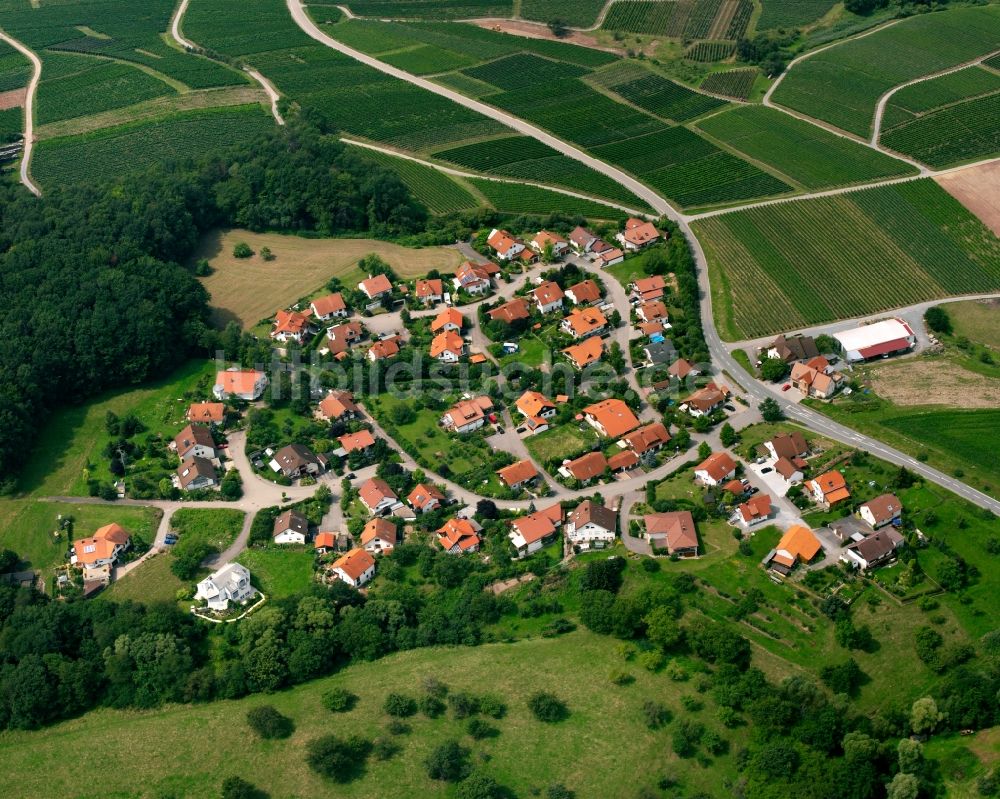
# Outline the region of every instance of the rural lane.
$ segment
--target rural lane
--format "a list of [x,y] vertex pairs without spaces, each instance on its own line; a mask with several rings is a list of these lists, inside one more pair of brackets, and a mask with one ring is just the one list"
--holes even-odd
[[180,31],[181,21],[188,8],[190,0],[181,0],[171,19],[170,31],[172,37],[182,48],[193,51],[198,49],[194,43],[184,38]]
[[34,146],[34,103],[42,70],[42,63],[38,56],[27,46],[0,30],[0,40],[4,40],[32,62],[33,72],[25,93],[23,150],[20,167],[20,182],[36,196],[41,196],[41,190],[32,180],[30,176],[30,164]]
[[[343,44],[321,31],[307,14],[301,0],[285,0],[294,20],[305,33],[315,40],[379,71],[444,97],[538,140],[562,153],[616,180],[646,202],[658,212],[676,221],[690,242],[695,257],[701,301],[701,314],[706,341],[713,361],[720,369],[732,375],[747,374],[722,341],[715,324],[706,255],[700,242],[691,230],[688,219],[647,186],[636,179],[531,124],[500,110],[387,64]],[[951,490],[977,505],[1000,515],[1000,502],[913,458],[870,437],[827,419],[816,412],[796,406],[788,406],[786,412],[790,418],[841,442],[864,449],[897,465],[903,465],[927,479]],[[774,397],[774,393],[748,375],[747,391],[756,401]],[[822,48],[798,58],[789,67],[795,63],[826,48]],[[885,25],[861,35],[868,35],[889,26]],[[769,90],[766,100],[770,97],[780,80]]]

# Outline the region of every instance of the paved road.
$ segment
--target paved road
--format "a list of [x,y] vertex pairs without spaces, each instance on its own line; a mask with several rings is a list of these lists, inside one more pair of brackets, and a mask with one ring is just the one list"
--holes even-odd
[[188,8],[190,0],[181,0],[171,19],[170,30],[172,38],[183,48],[192,51],[198,49],[196,45],[181,34],[181,21]]
[[30,164],[34,147],[34,104],[42,70],[42,63],[38,56],[24,44],[0,30],[0,40],[5,41],[25,56],[32,63],[33,73],[26,89],[24,112],[24,127],[23,150],[20,167],[20,182],[36,196],[41,196],[41,190],[32,180],[30,176]]

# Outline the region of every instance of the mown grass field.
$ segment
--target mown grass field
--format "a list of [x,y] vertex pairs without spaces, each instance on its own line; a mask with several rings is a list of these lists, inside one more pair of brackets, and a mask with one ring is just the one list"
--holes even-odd
[[40,142],[32,165],[33,173],[44,187],[53,188],[62,184],[112,179],[129,172],[138,171],[172,158],[184,158],[241,141],[247,141],[272,128],[274,120],[263,106],[255,104],[225,108],[195,110],[169,117],[132,123],[92,132],[85,135],[50,139]]
[[280,599],[304,591],[313,581],[313,569],[314,557],[311,547],[270,545],[262,548],[255,547],[245,550],[237,557],[237,561],[250,570],[253,583],[271,599]]
[[[320,290],[331,277],[339,277],[346,286],[354,286],[365,277],[357,265],[359,260],[370,253],[378,254],[403,278],[422,276],[432,269],[451,271],[464,260],[457,250],[444,247],[408,248],[382,241],[367,239],[314,239],[281,234],[259,234],[244,230],[214,232],[202,241],[195,257],[209,259],[214,272],[202,281],[210,293],[216,321],[220,324],[236,321],[247,330],[276,311]],[[276,257],[272,262],[263,261],[258,254],[248,259],[237,259],[232,254],[235,244],[243,240],[257,253],[266,245]]]
[[734,341],[838,318],[848,318],[947,295],[991,291],[1000,286],[1000,243],[974,216],[930,180],[921,180],[832,197],[792,202],[698,220],[693,226],[706,250],[711,271],[716,320],[724,337]]
[[[64,562],[72,541],[90,535],[100,527],[113,522],[120,524],[136,538],[147,543],[152,543],[161,514],[157,509],[136,507],[77,503],[47,502],[31,499],[6,500],[0,500],[0,548],[13,550],[22,558],[24,569],[40,571],[46,580],[51,576],[52,568]],[[71,538],[63,530],[57,538],[53,533],[59,530],[59,515],[74,517],[74,527]]]
[[[181,581],[171,570],[172,556],[167,553],[160,553],[147,560],[139,567],[113,583],[98,595],[101,600],[120,602],[129,600],[142,603],[163,602],[174,602],[180,590],[190,588],[192,584]],[[190,606],[191,602],[186,602],[185,608]]]
[[991,52],[1000,40],[1000,6],[954,8],[943,13],[921,15],[896,23],[868,36],[839,44],[802,61],[791,69],[773,96],[775,102],[862,136],[870,134],[876,104],[880,95],[894,86],[920,76],[927,75]]
[[139,440],[156,433],[171,438],[185,426],[184,416],[191,401],[208,397],[214,379],[214,365],[209,361],[191,361],[163,379],[130,390],[109,392],[81,406],[65,407],[55,412],[36,440],[34,448],[21,474],[18,486],[19,491],[35,496],[87,496],[87,476],[111,480],[101,451],[109,439],[105,424],[106,414],[111,411],[120,417],[133,412],[148,429],[138,435]]
[[1000,350],[1000,305],[989,303],[971,301],[947,304],[946,309],[951,319],[955,334],[995,349]]
[[[473,763],[520,796],[530,796],[556,782],[564,783],[580,799],[599,799],[621,795],[623,774],[633,786],[651,786],[668,770],[689,790],[722,796],[724,780],[735,776],[733,754],[746,740],[746,729],[724,730],[714,717],[715,705],[706,694],[703,709],[692,714],[682,709],[680,696],[693,693],[692,687],[624,662],[616,651],[618,641],[579,631],[563,637],[466,648],[419,649],[395,654],[381,661],[351,666],[337,675],[273,695],[148,711],[99,710],[40,733],[0,733],[0,758],[5,764],[6,796],[14,799],[56,794],[79,799],[118,796],[150,798],[169,793],[186,796],[215,796],[224,777],[237,773],[276,799],[326,797],[451,797],[455,788],[428,778],[421,761],[441,741],[455,737],[474,750]],[[359,733],[373,738],[383,734],[388,718],[380,708],[391,690],[417,695],[427,677],[435,677],[455,691],[494,692],[508,704],[507,716],[492,723],[500,734],[477,744],[464,733],[465,724],[448,716],[434,720],[419,716],[410,719],[412,734],[396,737],[402,751],[386,762],[370,760],[359,780],[339,786],[312,773],[304,763],[306,742],[321,735]],[[669,706],[677,717],[694,717],[731,741],[730,753],[712,759],[706,768],[671,754],[670,727],[650,732],[642,721],[641,706],[649,698]],[[260,741],[244,726],[247,709],[269,703],[293,719],[297,730],[287,741]],[[537,722],[526,709],[527,696],[540,689],[552,690],[568,704],[570,717],[557,725]],[[97,748],[107,766],[100,785],[91,790],[81,781],[73,760]],[[346,688],[360,697],[354,710],[334,715],[321,706],[322,693],[335,686]],[[623,668],[634,675],[636,682],[623,688],[610,684],[609,672]]]
[[525,444],[535,461],[540,464],[545,464],[554,459],[560,460],[577,456],[591,449],[599,440],[597,433],[589,425],[569,423],[556,426],[546,431],[529,436],[524,439]]
[[742,106],[698,121],[696,126],[703,132],[759,162],[769,166],[806,188],[815,190],[917,173],[916,169],[900,161],[771,108],[760,106]]

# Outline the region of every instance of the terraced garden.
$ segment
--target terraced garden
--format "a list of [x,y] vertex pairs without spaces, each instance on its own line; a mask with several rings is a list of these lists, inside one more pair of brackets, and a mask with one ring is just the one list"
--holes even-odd
[[834,319],[862,315],[948,295],[989,291],[1000,289],[1000,242],[971,214],[930,180],[921,180],[831,197],[791,202],[726,214],[697,221],[693,228],[705,247],[711,271],[715,312],[721,335],[730,340],[750,338]]
[[774,102],[866,137],[872,129],[874,111],[879,97],[892,87],[917,77],[933,73],[993,51],[1000,40],[1000,5],[965,7],[906,19],[867,36],[836,45],[801,62],[792,68],[773,95]]
[[39,143],[32,166],[34,175],[45,189],[61,184],[113,178],[126,172],[139,170],[170,159],[187,157],[203,150],[208,150],[251,139],[273,126],[273,119],[259,104],[190,112],[156,120],[113,127],[80,136],[48,139]]
[[901,161],[797,119],[775,109],[752,105],[738,107],[697,122],[697,127],[714,138],[750,157],[773,168],[809,189],[819,189],[917,173],[916,169]]

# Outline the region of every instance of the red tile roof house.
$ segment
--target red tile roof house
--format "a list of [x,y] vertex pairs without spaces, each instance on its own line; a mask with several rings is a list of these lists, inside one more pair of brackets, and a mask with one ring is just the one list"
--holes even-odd
[[659,275],[655,275],[646,278],[642,278],[634,281],[632,285],[632,293],[643,302],[658,299],[664,295],[667,285],[665,278]]
[[566,239],[556,233],[549,231],[542,230],[537,232],[530,242],[531,248],[540,255],[543,254],[544,250],[547,245],[551,244],[552,248],[552,254],[557,257],[561,256],[565,252],[569,249],[569,244]]
[[683,380],[690,376],[696,376],[701,373],[689,362],[683,358],[679,358],[668,367],[668,373],[679,380]]
[[350,551],[332,563],[328,570],[330,574],[355,588],[360,588],[373,578],[375,571],[375,561],[371,554],[360,548],[356,548]]
[[520,558],[537,551],[559,534],[563,516],[562,507],[558,502],[553,505],[535,512],[529,515],[513,520],[508,536]]
[[327,321],[336,317],[347,317],[350,312],[343,297],[341,291],[324,296],[315,299],[310,303],[310,307],[314,316],[321,321]]
[[508,261],[514,259],[525,249],[525,245],[513,237],[507,230],[493,229],[487,239],[487,243],[494,251],[498,260]]
[[574,305],[582,305],[592,304],[598,302],[601,298],[600,288],[595,281],[588,279],[571,286],[566,290],[565,295]]
[[639,421],[633,412],[624,401],[616,398],[610,398],[583,408],[584,419],[604,437],[616,439],[640,427]]
[[734,518],[745,530],[770,520],[772,510],[771,499],[767,494],[759,493],[738,506]]
[[266,374],[255,370],[242,370],[235,367],[228,370],[218,372],[213,390],[213,394],[217,399],[222,400],[233,397],[247,401],[254,401],[260,398],[263,394],[268,382]]
[[683,557],[694,557],[698,555],[698,539],[695,523],[689,510],[663,513],[649,514],[644,517],[647,539],[654,548],[667,550],[668,554]]
[[703,485],[710,486],[716,486],[726,482],[736,474],[737,464],[727,452],[717,452],[712,454],[696,467],[694,473],[695,480]]
[[456,291],[462,290],[471,295],[479,295],[488,293],[492,288],[491,272],[487,266],[480,264],[475,264],[467,261],[460,267],[452,281]]
[[520,414],[527,419],[533,419],[547,420],[553,418],[557,413],[556,405],[542,394],[536,391],[530,390],[524,392],[516,401],[515,406]]
[[581,550],[602,549],[614,543],[618,521],[617,514],[605,506],[588,499],[583,502],[567,516],[564,530],[567,538],[572,545]]
[[569,239],[571,244],[575,250],[580,253],[590,252],[594,244],[598,239],[592,232],[585,228],[578,226],[570,233]]
[[424,513],[432,511],[440,507],[445,499],[445,495],[434,485],[424,483],[420,483],[415,486],[407,497],[407,501],[416,513]]
[[418,279],[415,285],[415,297],[421,302],[425,304],[431,304],[439,302],[443,299],[443,281],[440,279]]
[[622,250],[616,247],[611,246],[602,240],[596,240],[591,247],[591,251],[596,257],[597,263],[602,267],[607,267],[624,262],[624,254]]
[[383,297],[392,293],[392,286],[391,282],[387,276],[383,274],[370,276],[358,284],[358,289],[367,296],[371,300],[376,302]]
[[360,408],[355,404],[352,392],[333,390],[319,404],[319,413],[325,419],[331,421],[354,418],[361,415]]
[[176,472],[178,486],[183,490],[188,491],[215,487],[218,483],[217,473],[213,464],[210,460],[202,457],[192,456],[182,461]]
[[467,433],[483,427],[486,422],[486,414],[493,410],[493,404],[489,397],[484,395],[467,400],[462,400],[458,402],[442,416],[441,423],[447,429],[457,433]]
[[545,281],[532,291],[532,295],[540,312],[544,314],[562,309],[562,303],[564,294],[560,286],[556,283],[552,281]]
[[337,548],[337,534],[330,531],[318,532],[314,539],[314,549],[317,554],[325,554]]
[[838,503],[850,499],[850,492],[847,487],[845,477],[838,471],[834,470],[825,473],[805,483],[805,487],[811,494],[814,501],[827,509]]
[[308,535],[309,524],[305,516],[296,510],[290,509],[280,514],[274,521],[272,533],[272,539],[275,544],[304,544]]
[[391,358],[399,354],[400,350],[400,346],[397,338],[390,338],[374,342],[368,350],[366,356],[369,361],[374,362]]
[[651,223],[635,218],[631,218],[626,221],[624,231],[616,234],[616,238],[627,251],[637,251],[654,243],[660,239],[660,233]]
[[603,353],[604,343],[602,339],[598,337],[591,337],[579,343],[564,349],[562,351],[577,369],[582,369],[591,364],[597,362],[601,359]]
[[312,315],[311,309],[304,312],[280,310],[276,312],[273,327],[269,335],[272,339],[282,342],[293,341],[300,344],[309,339],[315,331],[310,322]]
[[318,348],[320,352],[328,352],[333,355],[347,351],[352,343],[361,340],[364,334],[364,329],[361,323],[357,321],[351,321],[326,328],[326,337]]
[[657,452],[671,440],[669,433],[665,425],[658,422],[654,422],[638,429],[622,437],[619,442],[619,446],[627,447],[639,456],[652,452]]
[[607,331],[608,327],[607,319],[600,310],[590,307],[573,309],[560,323],[560,329],[578,339],[583,339],[602,334]]
[[481,539],[479,535],[480,527],[474,521],[463,518],[452,518],[436,531],[437,539],[443,550],[450,554],[459,554],[477,552],[481,544]]
[[666,306],[661,300],[651,300],[641,304],[636,311],[638,317],[645,322],[652,322],[656,321],[661,322],[662,329],[662,321],[668,319],[668,311]]
[[115,523],[111,523],[100,528],[91,537],[78,540],[73,542],[73,553],[71,557],[71,563],[80,568],[94,568],[112,564],[131,544],[130,536],[122,527]]
[[722,407],[728,396],[728,390],[713,383],[709,383],[686,398],[680,407],[694,417],[707,416]]
[[204,423],[214,425],[220,425],[224,423],[225,419],[225,407],[224,403],[218,402],[200,402],[191,404],[186,414],[186,418],[189,422],[196,423]]
[[608,468],[608,461],[602,452],[590,452],[572,460],[565,461],[558,472],[568,479],[574,479],[585,484],[603,475]]
[[611,472],[616,473],[633,468],[639,464],[639,457],[629,449],[609,457],[607,464],[608,468]]
[[372,433],[367,430],[359,430],[359,431],[341,436],[338,439],[344,454],[349,455],[354,452],[365,452],[370,448],[375,445],[376,441]]
[[391,552],[394,548],[398,540],[398,533],[397,526],[386,519],[376,517],[368,521],[364,527],[360,536],[360,542],[363,549],[373,555],[378,555]]
[[461,336],[451,331],[446,331],[435,336],[431,343],[429,351],[430,357],[444,363],[457,363],[465,354],[465,343]]
[[837,380],[823,369],[815,368],[823,363],[828,363],[824,357],[820,356],[807,364],[796,363],[792,366],[790,381],[793,387],[800,391],[804,396],[825,399],[832,397],[837,391],[839,387]]
[[527,300],[522,297],[517,297],[499,306],[488,311],[487,314],[491,320],[505,322],[509,324],[514,321],[529,318],[530,314],[530,310]]
[[359,497],[362,503],[373,516],[385,515],[401,505],[397,496],[386,482],[380,478],[370,478],[359,488]]
[[311,449],[301,444],[293,443],[282,448],[275,452],[269,466],[274,472],[280,473],[291,480],[305,475],[316,475],[322,473],[328,464],[325,456],[314,454]]
[[501,468],[496,472],[502,482],[509,488],[515,491],[536,480],[539,474],[537,469],[534,464],[530,459],[524,459],[508,466]]
[[883,494],[861,505],[859,509],[859,515],[874,529],[898,522],[901,518],[902,504],[898,497],[892,494]]
[[437,333],[445,331],[458,332],[462,330],[465,321],[462,313],[454,308],[446,308],[439,313],[431,322],[430,329],[432,333]]
[[216,457],[215,443],[210,428],[204,425],[189,424],[174,439],[174,448],[178,456],[182,460],[192,457],[211,459]]

